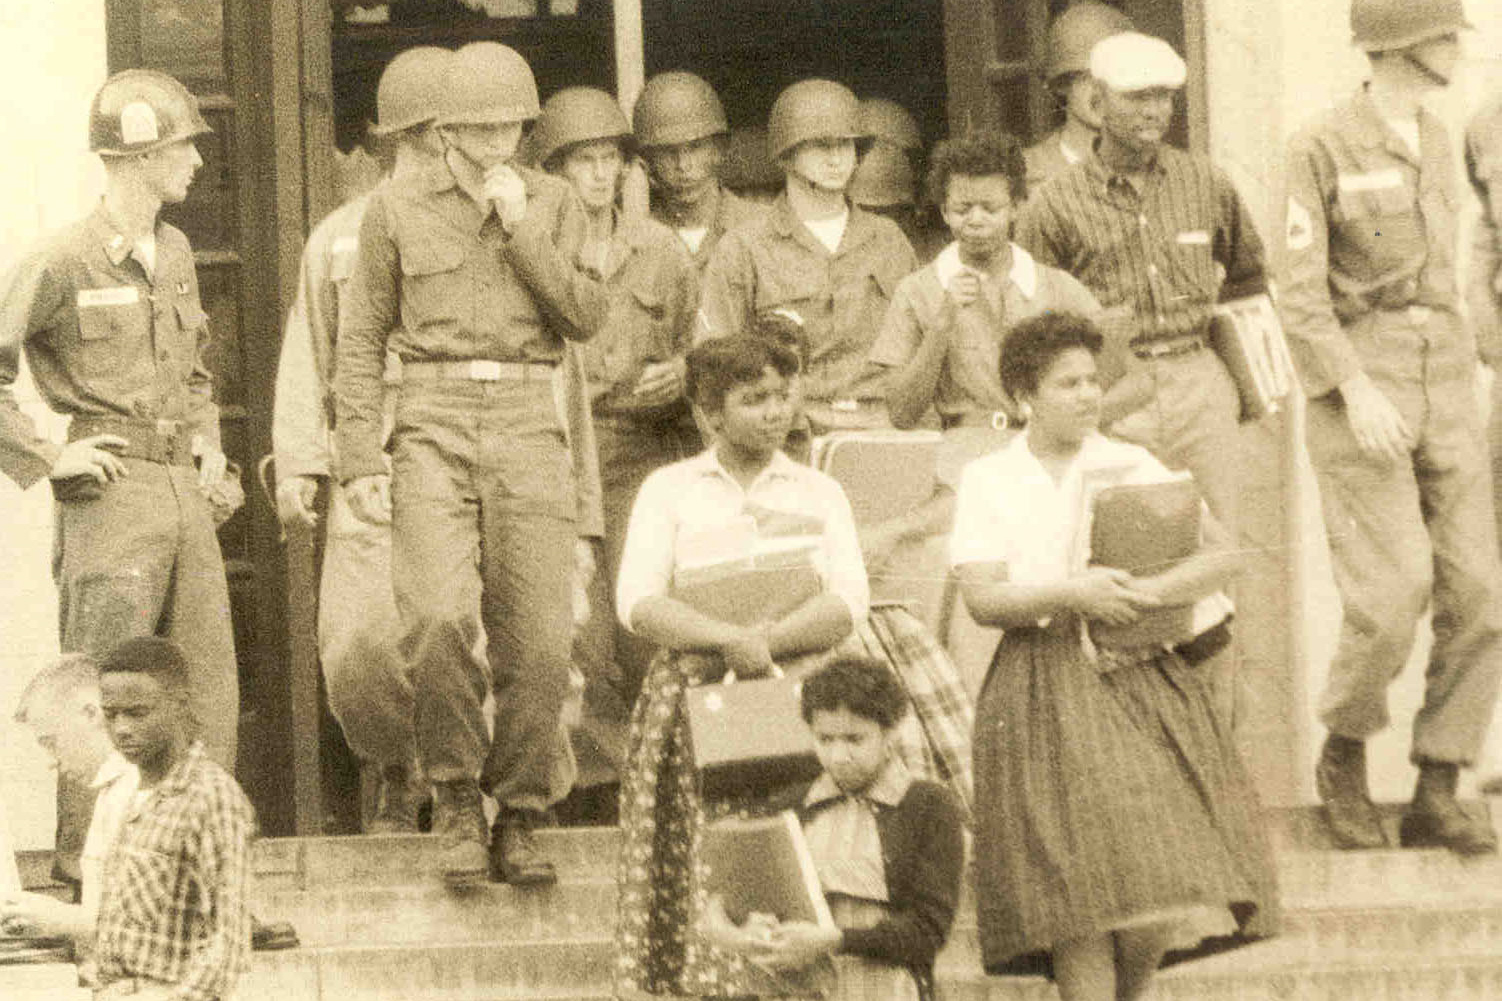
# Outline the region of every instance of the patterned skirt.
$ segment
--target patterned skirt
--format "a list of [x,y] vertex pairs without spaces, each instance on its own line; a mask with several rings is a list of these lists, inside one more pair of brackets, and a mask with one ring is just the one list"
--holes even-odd
[[1209,688],[1202,674],[1168,652],[1103,674],[1081,649],[1076,622],[1067,619],[1043,628],[1010,630],[1000,643],[977,705],[974,747],[976,792],[975,883],[982,957],[987,973],[1051,973],[1054,944],[1138,924],[1153,916],[1229,910],[1233,922],[1168,954],[1164,965],[1249,943],[1275,933],[1280,919],[1274,862],[1253,788],[1226,731],[1212,710]]

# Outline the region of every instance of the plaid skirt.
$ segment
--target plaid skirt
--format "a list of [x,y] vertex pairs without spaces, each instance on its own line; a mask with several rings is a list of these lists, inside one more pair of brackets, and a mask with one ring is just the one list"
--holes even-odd
[[1164,965],[1249,943],[1277,932],[1280,917],[1275,866],[1254,789],[1213,707],[1205,677],[1169,652],[1103,674],[1081,647],[1076,620],[1064,618],[1047,627],[1009,630],[999,645],[977,706],[975,738],[976,815],[974,876],[982,957],[987,973],[1052,973],[1052,948],[1057,942],[1107,933],[1152,915],[1181,913],[1190,908],[1229,909],[1235,925],[1168,954]]

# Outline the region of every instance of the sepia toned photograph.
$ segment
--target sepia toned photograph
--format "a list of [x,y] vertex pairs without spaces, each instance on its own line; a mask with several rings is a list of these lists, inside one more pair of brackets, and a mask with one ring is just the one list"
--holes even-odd
[[1490,0],[20,0],[0,10],[0,221],[0,997],[28,1001],[1051,1001],[1501,1001],[1502,573],[1502,7]]

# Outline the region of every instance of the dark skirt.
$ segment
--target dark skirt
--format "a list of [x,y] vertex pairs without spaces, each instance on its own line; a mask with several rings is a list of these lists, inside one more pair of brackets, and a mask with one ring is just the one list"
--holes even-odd
[[974,745],[976,796],[975,881],[983,966],[989,974],[1052,973],[1052,948],[1058,942],[1107,933],[1145,915],[1199,905],[1230,910],[1236,927],[1166,956],[1164,965],[1250,943],[1275,933],[1279,922],[1276,870],[1253,787],[1213,707],[1205,676],[1170,653],[1102,674],[1083,651],[1073,619],[1038,628],[1010,630],[1000,643],[977,705]]

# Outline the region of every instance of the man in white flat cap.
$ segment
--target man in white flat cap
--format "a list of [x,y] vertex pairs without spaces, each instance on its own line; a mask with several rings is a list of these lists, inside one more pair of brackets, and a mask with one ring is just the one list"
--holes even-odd
[[1140,384],[1141,406],[1109,427],[1110,433],[1149,447],[1167,466],[1191,470],[1215,516],[1230,529],[1236,521],[1238,396],[1227,368],[1208,345],[1208,328],[1216,302],[1266,291],[1263,248],[1249,213],[1228,178],[1203,157],[1164,144],[1176,97],[1187,77],[1186,64],[1165,41],[1132,31],[1104,38],[1091,50],[1090,67],[1102,115],[1102,129],[1089,156],[1030,197],[1019,215],[1016,240],[1040,262],[1070,272],[1091,290],[1106,310],[1105,324],[1112,336],[1125,339],[1137,363],[1128,366],[1128,377]]

